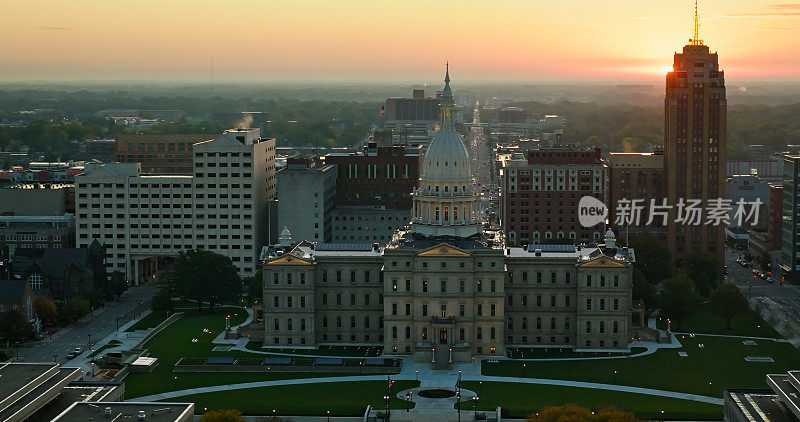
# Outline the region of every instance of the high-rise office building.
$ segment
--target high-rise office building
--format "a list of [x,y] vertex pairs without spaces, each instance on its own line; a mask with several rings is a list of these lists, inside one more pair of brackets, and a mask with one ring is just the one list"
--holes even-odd
[[76,243],[82,249],[96,240],[107,248],[106,264],[109,272],[122,271],[128,279],[137,280],[156,273],[159,257],[172,256],[189,249],[205,249],[230,257],[242,277],[255,274],[255,259],[270,235],[268,223],[275,217],[268,215],[275,191],[275,138],[260,139],[259,129],[232,129],[211,140],[192,145],[193,168],[190,175],[145,175],[138,163],[111,163],[86,166],[85,174],[76,177]]
[[784,176],[783,181],[782,231],[781,260],[783,280],[795,284],[800,283],[800,245],[800,230],[797,223],[800,219],[800,199],[798,199],[798,191],[800,191],[800,155],[794,154],[788,154],[784,155],[783,172]]
[[724,227],[720,225],[687,225],[676,222],[679,200],[698,199],[702,201],[704,221],[708,206],[708,200],[725,197],[726,112],[727,108],[724,74],[719,68],[717,52],[711,53],[698,34],[697,12],[695,15],[695,29],[693,37],[680,54],[675,52],[673,68],[666,76],[665,107],[665,133],[664,138],[666,187],[668,204],[672,205],[667,231],[667,243],[674,259],[682,259],[694,247],[699,247],[711,253],[721,266],[724,254]]

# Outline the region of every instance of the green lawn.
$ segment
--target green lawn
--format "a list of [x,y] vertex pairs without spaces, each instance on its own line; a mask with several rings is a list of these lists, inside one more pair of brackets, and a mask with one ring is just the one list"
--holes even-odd
[[[723,388],[766,388],[765,375],[769,373],[781,373],[800,367],[800,352],[790,344],[768,340],[758,340],[756,346],[744,346],[741,339],[697,336],[693,338],[681,336],[682,349],[661,349],[652,354],[640,357],[602,360],[588,360],[537,362],[524,362],[506,360],[495,363],[483,362],[482,373],[486,375],[542,378],[571,380],[626,385],[659,389],[705,395],[709,395],[709,381],[712,396],[721,397]],[[744,362],[744,356],[772,356],[774,363]],[[678,350],[687,351],[688,357],[678,357]],[[702,349],[698,347],[699,342],[706,346]]]
[[384,347],[378,346],[321,346],[309,349],[305,348],[262,348],[262,342],[251,341],[247,343],[246,348],[266,352],[307,355],[342,356],[353,356],[376,357],[382,353]]
[[163,313],[159,312],[152,312],[147,315],[126,329],[125,332],[133,332],[137,330],[142,330],[156,327],[167,318]]
[[[386,381],[358,381],[354,382],[322,383],[307,385],[295,385],[276,387],[264,387],[198,394],[180,397],[170,401],[195,402],[195,412],[199,414],[207,410],[235,408],[248,415],[272,415],[274,410],[276,415],[325,415],[329,409],[331,416],[360,416],[368,404],[379,409],[386,407],[383,399],[386,389]],[[406,407],[405,401],[395,398],[396,392],[419,386],[419,381],[397,381],[393,383],[391,406],[397,412]]]
[[565,358],[588,357],[603,357],[616,356],[640,353],[648,350],[643,347],[632,347],[630,353],[626,352],[576,352],[569,348],[542,348],[520,347],[510,347],[506,349],[506,356],[512,359],[546,359]]
[[[150,350],[150,355],[159,358],[159,365],[152,373],[130,374],[125,380],[126,396],[131,398],[163,392],[205,386],[269,380],[344,375],[335,373],[320,374],[316,373],[172,373],[173,366],[182,357],[235,356],[236,357],[264,357],[261,355],[238,351],[224,352],[210,352],[213,347],[212,340],[225,328],[225,315],[232,315],[232,325],[238,324],[246,320],[246,313],[240,308],[219,308],[214,315],[207,312],[186,311],[185,316],[162,331],[144,346]],[[203,332],[204,328],[211,332]],[[198,342],[191,342],[196,338]]]
[[99,355],[104,351],[108,349],[116,347],[123,343],[120,342],[122,341],[116,340],[110,340],[108,343],[97,349],[92,353],[87,356],[88,357],[93,357]]
[[[722,419],[722,406],[713,405],[704,403],[646,395],[584,388],[508,383],[484,382],[479,386],[477,382],[463,382],[463,387],[479,393],[478,411],[494,410],[498,405],[509,412],[510,417],[522,418],[547,406],[571,403],[594,409],[613,406],[633,412],[641,419],[659,418],[690,419]],[[462,411],[473,411],[474,402],[462,402]],[[660,410],[664,410],[663,416]]]
[[[731,323],[731,329],[727,330],[725,319],[713,312],[708,304],[703,304],[699,309],[685,318],[678,328],[674,322],[671,327],[673,331],[709,334],[719,334],[758,337],[781,338],[782,336],[770,326],[754,312],[750,311],[732,318]],[[668,329],[666,320],[657,320],[657,328],[664,330]]]

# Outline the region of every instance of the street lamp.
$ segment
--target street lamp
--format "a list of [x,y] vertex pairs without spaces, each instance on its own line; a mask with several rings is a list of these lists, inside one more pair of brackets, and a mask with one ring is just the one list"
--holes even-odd
[[330,410],[328,410],[326,411],[327,415],[327,422],[330,422]]
[[709,390],[708,395],[711,396],[712,392],[712,382],[709,382],[708,385],[709,386]]
[[479,381],[479,395],[482,395],[482,381]]
[[419,370],[416,370],[416,380],[419,381]]
[[523,363],[523,377],[526,377],[526,368],[527,364],[525,363]]
[[474,419],[477,420],[477,404],[479,399],[477,395],[473,397],[474,409]]
[[617,381],[617,375],[618,371],[616,370],[614,370],[614,382],[616,385]]
[[410,393],[407,393],[406,396],[406,404],[407,412],[411,411],[410,410]]

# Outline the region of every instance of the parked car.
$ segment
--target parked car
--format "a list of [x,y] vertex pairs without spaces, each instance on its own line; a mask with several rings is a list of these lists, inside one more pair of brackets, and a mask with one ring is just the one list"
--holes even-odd
[[66,355],[66,359],[69,360],[74,359],[77,355],[73,352],[68,352]]
[[81,354],[82,352],[82,348],[78,347],[74,349],[73,352],[75,355],[76,356]]

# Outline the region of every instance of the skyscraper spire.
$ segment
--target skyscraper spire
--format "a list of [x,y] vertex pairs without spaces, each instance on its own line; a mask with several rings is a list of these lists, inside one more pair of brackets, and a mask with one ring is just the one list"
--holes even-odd
[[694,24],[693,33],[693,38],[689,40],[691,45],[703,45],[703,41],[699,35],[699,30],[700,22],[699,24],[698,5],[698,0],[695,0]]

